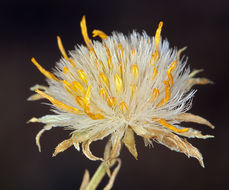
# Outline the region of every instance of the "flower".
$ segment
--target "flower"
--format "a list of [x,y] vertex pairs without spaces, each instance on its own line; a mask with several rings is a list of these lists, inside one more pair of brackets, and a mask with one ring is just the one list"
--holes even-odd
[[53,127],[63,127],[72,131],[70,138],[62,142],[57,146],[53,155],[54,156],[73,145],[79,151],[81,143],[83,152],[90,160],[104,160],[92,154],[90,148],[90,144],[95,141],[100,140],[107,136],[110,136],[111,150],[107,159],[117,158],[120,154],[121,144],[124,144],[131,154],[137,159],[138,154],[136,148],[134,135],[136,134],[144,138],[145,145],[151,145],[153,140],[168,147],[169,148],[178,152],[182,152],[188,156],[197,158],[202,166],[204,167],[202,156],[200,152],[182,137],[195,138],[200,138],[204,139],[214,137],[210,135],[202,135],[200,131],[190,128],[183,127],[179,124],[183,122],[193,122],[206,125],[212,128],[215,128],[210,122],[199,116],[186,112],[190,110],[195,90],[190,90],[193,85],[211,83],[211,81],[205,78],[193,78],[201,70],[196,70],[190,73],[190,69],[185,67],[187,60],[180,58],[180,54],[185,48],[179,50],[170,48],[168,41],[161,39],[161,33],[163,22],[160,22],[157,29],[154,37],[150,37],[144,32],[141,34],[134,32],[128,36],[115,32],[110,36],[99,30],[93,30],[93,37],[100,37],[101,41],[92,41],[89,37],[87,31],[85,15],[80,23],[83,37],[86,45],[77,46],[75,50],[70,52],[70,57],[67,56],[61,41],[60,37],[57,37],[58,45],[63,57],[58,63],[53,73],[46,70],[32,57],[32,62],[46,78],[49,86],[36,85],[30,89],[37,93],[31,96],[28,100],[37,100],[43,98],[48,99],[51,103],[52,111],[56,114],[52,115],[47,115],[40,118],[32,118],[28,122],[39,122],[45,124],[44,128],[36,135],[36,142],[40,151],[40,137],[44,131],[49,130]]

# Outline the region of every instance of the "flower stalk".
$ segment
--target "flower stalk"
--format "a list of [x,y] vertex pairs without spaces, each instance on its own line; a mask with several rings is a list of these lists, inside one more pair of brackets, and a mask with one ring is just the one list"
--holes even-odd
[[105,162],[101,162],[101,163],[94,174],[90,181],[85,190],[95,190],[102,180],[106,173],[106,169]]

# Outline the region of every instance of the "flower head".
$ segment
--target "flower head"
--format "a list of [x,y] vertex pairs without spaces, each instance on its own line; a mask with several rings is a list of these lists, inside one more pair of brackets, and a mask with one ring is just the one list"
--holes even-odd
[[137,152],[134,135],[136,134],[143,137],[146,145],[152,144],[152,140],[162,144],[175,151],[182,152],[188,156],[197,158],[203,167],[202,154],[182,137],[195,138],[209,138],[214,136],[208,135],[202,135],[200,131],[190,128],[181,127],[181,122],[193,122],[206,125],[214,129],[213,125],[203,118],[186,112],[191,108],[191,101],[196,91],[190,90],[193,85],[210,83],[209,79],[201,78],[193,78],[198,71],[190,72],[189,68],[185,68],[186,60],[180,58],[180,54],[185,48],[179,50],[169,48],[169,42],[161,39],[162,22],[160,22],[154,37],[150,37],[145,33],[141,34],[134,32],[128,36],[115,32],[110,36],[99,30],[93,30],[93,37],[99,36],[102,41],[93,41],[88,37],[85,16],[80,23],[83,37],[87,46],[77,46],[75,50],[70,52],[70,58],[66,53],[63,47],[60,37],[57,37],[58,45],[63,57],[57,64],[55,71],[51,73],[38,64],[38,62],[32,57],[32,62],[46,77],[49,86],[36,85],[30,89],[37,93],[31,96],[28,100],[37,100],[43,98],[50,100],[54,115],[47,115],[40,118],[32,118],[29,122],[40,122],[46,125],[38,134],[36,138],[37,144],[40,150],[40,145],[39,141],[41,134],[45,131],[58,126],[71,130],[71,137],[58,145],[53,155],[55,155],[73,145],[79,150],[80,144],[85,155],[92,160],[104,160],[92,154],[90,150],[90,144],[94,141],[100,140],[109,135],[112,146],[108,159],[117,158],[119,155],[122,142],[137,160]]

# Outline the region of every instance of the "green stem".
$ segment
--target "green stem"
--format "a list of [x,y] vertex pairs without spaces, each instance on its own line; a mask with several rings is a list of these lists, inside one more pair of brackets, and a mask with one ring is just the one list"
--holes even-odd
[[97,169],[90,181],[85,190],[95,190],[99,184],[102,180],[106,173],[105,163],[103,162],[102,162]]

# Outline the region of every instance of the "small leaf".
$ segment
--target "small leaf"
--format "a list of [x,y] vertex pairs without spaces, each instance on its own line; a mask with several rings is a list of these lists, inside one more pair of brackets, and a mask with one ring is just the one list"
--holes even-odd
[[66,150],[73,145],[73,142],[72,137],[68,139],[63,141],[56,146],[58,147],[56,147],[54,152],[52,156],[54,157],[55,156],[61,152],[65,151]]
[[189,113],[182,113],[176,116],[173,119],[184,122],[192,122],[200,124],[206,125],[213,129],[214,129],[214,126],[208,121],[200,116]]
[[123,141],[125,145],[129,151],[134,157],[137,161],[137,158],[138,154],[136,149],[135,140],[134,133],[132,129],[128,127],[125,133],[125,135],[123,139]]
[[88,185],[90,181],[90,175],[88,170],[86,169],[84,174],[82,182],[79,190],[86,190],[86,188]]
[[82,148],[83,152],[88,159],[95,161],[95,160],[99,160],[103,161],[103,159],[93,155],[90,149],[90,144],[92,143],[93,139],[89,140],[88,140],[84,142],[83,141]]

